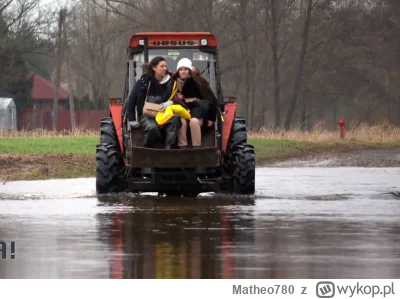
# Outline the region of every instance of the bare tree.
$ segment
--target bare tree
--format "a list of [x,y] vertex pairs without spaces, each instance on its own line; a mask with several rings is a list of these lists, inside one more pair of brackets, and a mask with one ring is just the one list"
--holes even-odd
[[[292,123],[292,119],[295,111],[296,105],[297,100],[299,95],[299,90],[300,90],[303,77],[304,65],[305,59],[307,52],[308,41],[311,21],[312,12],[313,0],[305,0],[307,4],[306,7],[302,37],[302,42],[298,60],[295,79],[294,83],[293,94],[292,94],[287,113],[285,123],[285,129],[290,129]],[[301,3],[300,10],[303,11],[303,7]]]
[[272,51],[273,73],[273,84],[274,106],[274,127],[279,129],[281,122],[281,112],[280,91],[281,87],[280,68],[280,62],[290,41],[290,38],[286,37],[284,29],[285,23],[290,15],[291,10],[292,11],[295,0],[285,0],[281,1],[273,0],[265,0],[265,26],[260,21],[260,26],[263,30],[265,34]]
[[56,74],[54,82],[54,92],[53,115],[53,123],[52,125],[53,131],[57,131],[57,121],[58,103],[59,95],[58,93],[60,85],[61,68],[63,57],[65,44],[65,40],[63,40],[63,33],[65,20],[67,11],[64,9],[60,10],[58,26],[57,40],[57,44],[56,67]]
[[283,125],[288,130],[298,120],[302,129],[312,128],[313,122],[328,122],[331,127],[336,126],[336,117],[345,117],[350,121],[371,121],[388,118],[395,123],[400,116],[399,89],[395,83],[399,80],[400,66],[399,44],[396,39],[400,32],[399,5],[397,0],[239,0],[232,1],[224,0],[191,1],[177,0],[90,0],[81,2],[75,12],[75,20],[68,24],[73,48],[72,70],[77,82],[83,85],[81,94],[85,94],[85,87],[98,103],[112,90],[118,91],[118,74],[123,74],[124,64],[124,52],[130,36],[138,31],[210,31],[217,36],[224,94],[237,94],[239,113],[246,117],[250,127],[273,125],[276,129]]
[[40,8],[40,0],[0,0],[0,92],[10,88],[10,84],[19,80],[25,80],[28,72],[25,65],[25,55],[34,53],[38,53],[40,47],[40,43],[45,40],[50,40],[52,36],[52,25],[55,19],[55,13],[48,9]]
[[[124,53],[128,38],[124,34],[126,30],[119,27],[121,22],[117,20],[115,16],[106,10],[101,9],[91,2],[83,1],[74,8],[68,23],[70,58],[72,71],[75,72],[75,79],[79,96],[90,94],[94,102],[96,107],[100,108],[104,107],[108,101],[110,90],[115,83],[122,77],[119,75],[123,73],[121,64],[124,60]],[[125,43],[123,47],[119,42],[121,35]],[[121,66],[120,70],[117,66]]]

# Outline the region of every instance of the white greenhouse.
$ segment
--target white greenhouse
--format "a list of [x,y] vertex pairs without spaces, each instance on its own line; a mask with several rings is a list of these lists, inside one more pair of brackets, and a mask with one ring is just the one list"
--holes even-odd
[[16,131],[17,129],[17,125],[16,106],[13,99],[11,98],[0,98],[0,133],[11,133]]

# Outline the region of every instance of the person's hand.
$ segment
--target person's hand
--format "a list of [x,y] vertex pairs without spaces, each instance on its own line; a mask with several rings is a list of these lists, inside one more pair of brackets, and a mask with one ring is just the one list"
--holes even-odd
[[173,103],[172,101],[169,101],[165,102],[160,105],[160,109],[161,111],[165,111],[165,109],[173,104]]
[[176,95],[179,100],[182,100],[183,99],[183,95],[179,93],[176,94]]
[[208,125],[207,123],[208,127],[210,127],[214,124],[213,123],[212,121],[208,121]]

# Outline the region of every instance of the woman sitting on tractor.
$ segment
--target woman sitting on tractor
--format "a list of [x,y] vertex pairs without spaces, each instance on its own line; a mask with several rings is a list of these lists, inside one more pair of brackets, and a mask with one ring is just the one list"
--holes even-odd
[[[178,100],[183,102],[189,110],[192,118],[189,122],[192,144],[193,147],[200,147],[202,139],[201,133],[203,128],[204,130],[212,126],[216,119],[217,107],[217,100],[208,83],[192,65],[192,62],[186,58],[182,58],[177,65],[177,72],[173,75],[173,79],[177,81],[178,91],[175,96]],[[187,136],[188,121],[185,119],[181,119],[182,125],[179,131],[178,141],[178,145],[180,148],[184,148],[188,147]]]
[[143,110],[147,96],[151,97],[153,103],[160,104],[161,111],[175,102],[168,100],[174,97],[174,81],[171,76],[173,74],[168,72],[165,60],[163,57],[159,56],[152,59],[148,67],[147,73],[141,76],[140,80],[138,80],[128,98],[127,109],[126,114],[129,122],[136,121],[136,109],[138,114],[139,124],[144,130],[145,137],[143,147],[154,147],[154,145],[162,139],[163,135],[165,135],[165,148],[169,149],[176,143],[177,133],[181,125],[180,117],[176,116],[172,117],[166,124],[161,127],[159,126],[153,117],[150,117],[143,114]]

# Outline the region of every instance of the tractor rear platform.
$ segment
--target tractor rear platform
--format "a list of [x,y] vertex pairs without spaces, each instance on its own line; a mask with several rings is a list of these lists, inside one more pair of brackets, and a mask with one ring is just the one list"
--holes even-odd
[[215,192],[217,193],[221,191],[221,184],[222,182],[220,178],[208,178],[204,175],[198,174],[195,169],[187,169],[183,168],[177,169],[170,168],[172,169],[151,169],[148,174],[144,174],[142,178],[132,178],[127,181],[126,191],[135,193],[144,192],[155,192],[164,193],[168,195],[177,195],[196,196],[201,193],[211,192]]
[[217,148],[212,147],[193,149],[155,149],[139,147],[132,147],[130,157],[132,157],[131,164],[128,164],[129,169],[126,189],[130,192],[157,192],[164,193],[168,195],[182,194],[195,196],[200,193],[207,192],[220,192],[222,182],[218,164]]

